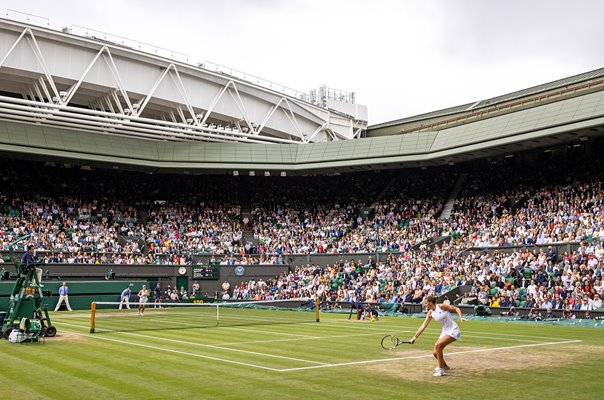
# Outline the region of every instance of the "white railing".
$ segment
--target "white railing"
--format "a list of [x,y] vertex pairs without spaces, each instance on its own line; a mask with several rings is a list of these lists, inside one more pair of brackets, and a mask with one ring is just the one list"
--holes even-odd
[[29,24],[46,27],[46,28],[50,28],[50,21],[48,18],[18,11],[10,9],[7,9],[5,14],[6,18],[11,20],[28,23]]
[[71,25],[69,32],[70,33],[85,37],[107,42],[114,45],[122,46],[140,51],[157,55],[165,58],[169,58],[178,61],[189,63],[189,55],[158,46],[112,34],[77,25]]
[[308,94],[271,81],[251,74],[218,64],[206,60],[205,62],[196,64],[199,67],[209,71],[216,72],[232,76],[241,80],[244,80],[249,82],[284,94],[306,102],[310,102],[309,96]]

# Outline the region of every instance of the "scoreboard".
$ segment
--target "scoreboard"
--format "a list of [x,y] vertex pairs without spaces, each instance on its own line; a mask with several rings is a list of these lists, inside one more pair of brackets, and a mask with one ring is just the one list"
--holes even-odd
[[194,265],[192,267],[193,275],[193,279],[206,280],[220,280],[220,271],[219,266],[214,266]]

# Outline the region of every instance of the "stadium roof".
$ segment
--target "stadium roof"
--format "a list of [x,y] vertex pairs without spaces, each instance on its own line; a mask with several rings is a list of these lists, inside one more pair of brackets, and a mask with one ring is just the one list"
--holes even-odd
[[604,77],[604,68],[600,68],[595,70],[579,74],[528,88],[502,95],[488,99],[482,100],[421,114],[400,119],[381,123],[369,126],[368,130],[376,129],[398,125],[403,125],[408,123],[443,117],[449,116],[468,111],[474,111],[483,107],[488,107],[525,97],[547,92],[584,82]]

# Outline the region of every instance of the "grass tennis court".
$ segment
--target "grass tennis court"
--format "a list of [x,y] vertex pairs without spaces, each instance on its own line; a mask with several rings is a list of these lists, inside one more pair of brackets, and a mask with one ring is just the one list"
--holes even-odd
[[[604,328],[547,326],[535,324],[468,321],[462,324],[463,339],[445,349],[445,356],[453,369],[447,377],[431,377],[436,362],[431,355],[432,346],[440,331],[438,324],[431,324],[415,345],[404,345],[393,351],[382,350],[380,340],[386,334],[396,334],[403,338],[411,337],[423,319],[402,317],[384,317],[378,322],[348,320],[347,315],[323,313],[320,323],[313,322],[315,314],[298,312],[292,323],[283,323],[284,311],[238,310],[236,315],[221,317],[221,322],[228,326],[216,327],[213,321],[193,329],[191,320],[199,317],[187,311],[151,310],[141,317],[133,310],[100,310],[97,320],[97,334],[89,334],[89,312],[53,313],[52,318],[60,333],[41,344],[12,344],[5,341],[0,342],[3,370],[0,376],[0,399],[164,399],[168,398],[235,399],[406,399],[484,399],[528,398],[534,396],[571,399],[591,399],[603,396]],[[230,317],[238,323],[227,323]]]

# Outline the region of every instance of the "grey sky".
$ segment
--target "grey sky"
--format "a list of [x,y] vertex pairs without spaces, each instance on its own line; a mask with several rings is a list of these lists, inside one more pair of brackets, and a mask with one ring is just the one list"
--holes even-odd
[[604,1],[596,0],[416,0],[412,1],[366,0],[172,0],[109,0],[94,2],[78,0],[44,1],[3,0],[2,12],[12,9],[50,18],[51,27],[78,25],[142,41],[188,54],[192,63],[210,61],[241,70],[304,92],[323,85],[356,93],[357,102],[368,105],[370,124],[387,121],[496,96],[604,66],[604,25],[600,22],[604,11]]

